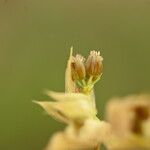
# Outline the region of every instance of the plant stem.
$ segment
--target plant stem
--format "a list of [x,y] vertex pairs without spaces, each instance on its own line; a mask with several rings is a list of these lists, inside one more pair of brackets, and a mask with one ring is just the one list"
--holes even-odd
[[95,146],[93,150],[99,150],[100,146],[98,144],[96,147]]

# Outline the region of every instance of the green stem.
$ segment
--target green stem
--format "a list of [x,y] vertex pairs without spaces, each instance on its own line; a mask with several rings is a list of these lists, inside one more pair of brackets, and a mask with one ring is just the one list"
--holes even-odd
[[90,76],[89,81],[88,79],[87,85],[90,85],[92,82],[93,76]]

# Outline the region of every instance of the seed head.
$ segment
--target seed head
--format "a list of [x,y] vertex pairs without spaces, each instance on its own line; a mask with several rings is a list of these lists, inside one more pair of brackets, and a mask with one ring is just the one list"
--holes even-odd
[[85,59],[80,55],[75,55],[77,56],[73,57],[73,61],[71,65],[72,76],[73,80],[81,80],[85,78],[86,73],[84,63]]
[[85,65],[86,67],[86,71],[87,75],[92,76],[100,76],[102,72],[103,66],[102,61],[103,59],[101,55],[100,57],[100,52],[98,51],[99,52],[92,50],[94,51],[91,51],[89,56],[88,57]]

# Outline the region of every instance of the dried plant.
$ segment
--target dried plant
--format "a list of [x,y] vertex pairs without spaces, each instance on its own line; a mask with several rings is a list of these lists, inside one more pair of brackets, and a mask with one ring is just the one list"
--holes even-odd
[[95,51],[91,51],[87,59],[86,59],[80,55],[72,56],[73,51],[71,47],[70,57],[68,61],[66,70],[65,87],[65,93],[63,93],[48,91],[47,95],[57,101],[34,101],[42,107],[43,107],[46,112],[57,120],[68,125],[65,130],[54,134],[51,139],[46,148],[46,150],[98,150],[101,143],[105,141],[109,136],[110,132],[110,127],[108,123],[102,121],[97,118],[97,113],[95,101],[94,89],[94,85],[100,78],[102,74],[102,70],[103,66],[102,63],[103,59],[99,52]]

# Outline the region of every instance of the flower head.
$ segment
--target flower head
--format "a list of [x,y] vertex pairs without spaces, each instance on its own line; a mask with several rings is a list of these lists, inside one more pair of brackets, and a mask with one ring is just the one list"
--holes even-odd
[[85,68],[84,63],[85,59],[80,55],[75,55],[77,56],[73,57],[73,63],[72,61],[71,66],[72,76],[73,80],[81,80],[85,78],[86,73],[85,72]]
[[[76,56],[72,56],[72,52],[71,50],[71,55],[68,62],[66,74],[67,76],[66,81],[66,87],[69,87],[66,89],[72,89],[72,92],[80,92],[84,93],[89,94],[92,92],[94,85],[100,78],[102,74],[102,67],[103,69],[102,61],[103,59],[101,55],[100,57],[100,52],[98,51],[91,51],[89,56],[88,56],[87,60],[83,57],[82,56],[77,54]],[[66,91],[71,91],[69,90],[68,90]],[[68,82],[69,80],[69,84]]]
[[88,76],[100,76],[102,73],[103,66],[102,63],[103,58],[100,56],[100,52],[98,50],[98,52],[93,50],[92,52],[91,50],[89,57],[87,59],[85,67],[86,65],[86,72]]
[[[133,96],[129,96],[122,98],[115,98],[108,103],[107,108],[107,116],[106,116],[108,120],[112,125],[114,131],[119,135],[125,135],[134,134],[142,136],[145,134],[143,126],[143,124],[149,120],[150,118],[150,96],[148,95],[131,95]],[[150,127],[150,124],[149,125]]]

